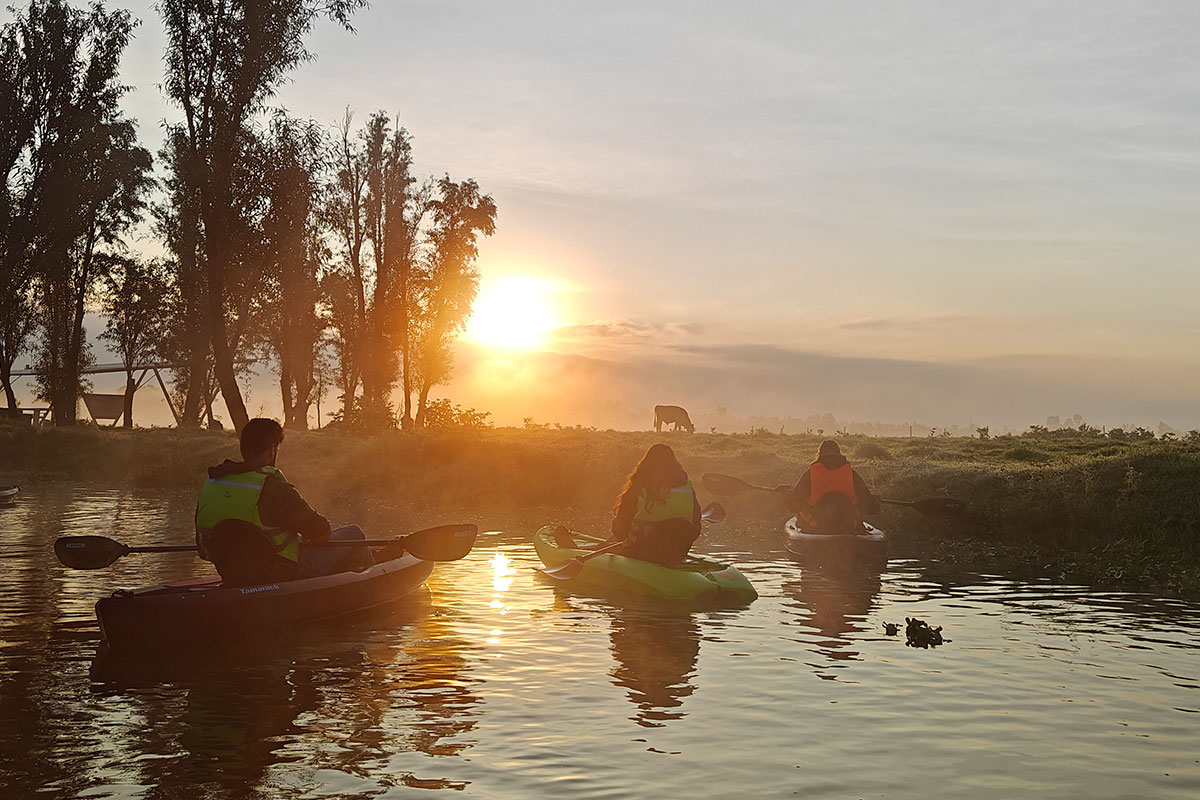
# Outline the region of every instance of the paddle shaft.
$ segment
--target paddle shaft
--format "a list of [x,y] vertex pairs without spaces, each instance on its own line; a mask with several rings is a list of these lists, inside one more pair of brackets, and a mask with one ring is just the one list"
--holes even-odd
[[[310,542],[301,542],[301,547],[312,547],[316,548],[335,547],[368,546],[385,546],[394,544],[402,541],[404,537],[400,537],[393,539],[373,539],[342,541]],[[180,545],[178,546],[128,546],[127,553],[159,553],[182,552],[197,552],[197,546]]]
[[[429,561],[453,561],[464,557],[470,552],[477,534],[477,527],[473,524],[452,524],[425,529],[394,538],[300,543],[305,548],[381,546],[386,547],[401,547],[417,558]],[[189,545],[170,545],[128,546],[106,537],[90,535],[60,537],[55,541],[54,550],[60,562],[69,567],[77,569],[99,569],[110,565],[120,558],[133,553],[151,553],[198,552],[199,548]]]

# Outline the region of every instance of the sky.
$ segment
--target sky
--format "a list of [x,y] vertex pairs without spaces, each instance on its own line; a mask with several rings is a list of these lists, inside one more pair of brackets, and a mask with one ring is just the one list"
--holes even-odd
[[[1190,2],[620,2],[378,2],[354,16],[355,33],[321,23],[308,39],[316,58],[296,71],[274,100],[293,114],[332,124],[350,107],[359,121],[378,108],[396,113],[412,134],[420,172],[474,178],[498,203],[497,234],[480,245],[481,319],[459,348],[455,377],[443,394],[509,425],[533,420],[622,428],[649,427],[654,403],[679,403],[698,415],[804,417],[831,412],[840,420],[1022,428],[1078,413],[1091,424],[1200,427],[1200,323],[1195,317],[1200,279],[1200,53],[1194,45],[1200,6]],[[160,96],[162,28],[149,2],[125,5],[143,22],[124,60],[124,79],[135,88],[125,105],[149,145],[157,145],[161,120],[179,116]],[[274,390],[265,376],[251,388],[252,401],[271,413]]]

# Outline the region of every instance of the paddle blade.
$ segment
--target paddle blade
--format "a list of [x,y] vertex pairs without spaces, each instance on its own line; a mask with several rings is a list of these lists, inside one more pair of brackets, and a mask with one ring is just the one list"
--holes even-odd
[[107,567],[130,551],[128,547],[111,539],[99,536],[65,536],[57,539],[54,546],[55,554],[63,565],[74,569],[91,570]]
[[583,571],[585,564],[584,558],[575,557],[553,567],[541,568],[539,571],[548,576],[561,580],[567,580],[576,577]]
[[707,473],[702,476],[702,482],[706,489],[714,494],[722,496],[735,496],[755,488],[757,488],[733,476],[711,473]]
[[931,497],[918,500],[912,503],[912,507],[920,513],[928,517],[948,520],[960,517],[965,509],[965,505],[962,501],[952,498]]
[[462,559],[472,550],[477,534],[477,526],[473,524],[455,524],[439,526],[418,531],[401,538],[404,548],[417,558],[428,561],[452,561]]
[[703,521],[711,523],[720,523],[725,519],[726,513],[724,508],[720,503],[712,502],[705,507],[702,512],[701,517]]

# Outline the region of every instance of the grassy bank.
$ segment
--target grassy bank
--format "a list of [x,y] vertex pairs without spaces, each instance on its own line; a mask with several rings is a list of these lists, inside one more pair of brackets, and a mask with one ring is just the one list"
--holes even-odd
[[[1097,585],[1144,589],[1200,597],[1200,448],[1176,442],[1117,442],[1100,438],[1052,439],[886,439],[849,436],[840,441],[877,494],[899,500],[946,494],[966,500],[969,509],[962,522],[934,524],[910,511],[889,511],[885,524],[902,552],[920,552],[975,568],[1011,571]],[[649,432],[496,429],[477,432],[385,435],[365,438],[318,432],[288,434],[280,466],[307,494],[320,495],[314,487],[369,499],[421,502],[466,510],[503,511],[541,507],[601,511],[610,505],[627,471],[651,443],[668,440],[696,481],[705,472],[725,472],[765,486],[794,481],[810,461],[819,438],[799,435],[659,435]],[[0,482],[68,481],[92,485],[171,489],[197,487],[205,468],[237,453],[232,434],[168,430],[36,429],[0,424]],[[783,510],[773,496],[754,493],[725,502],[733,517],[782,518]]]

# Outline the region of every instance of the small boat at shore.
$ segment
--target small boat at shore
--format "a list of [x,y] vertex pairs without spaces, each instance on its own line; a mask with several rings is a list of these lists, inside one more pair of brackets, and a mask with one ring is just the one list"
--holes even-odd
[[887,533],[865,522],[862,533],[826,534],[809,532],[802,529],[797,517],[792,517],[785,524],[785,545],[788,551],[802,560],[820,566],[849,567],[882,567],[886,565],[888,548]]
[[[669,567],[612,553],[604,553],[587,558],[573,581],[620,592],[669,600],[715,602],[731,605],[745,605],[757,598],[757,592],[741,572],[734,566],[699,556],[690,556],[679,566]],[[592,551],[582,547],[564,547],[555,542],[555,526],[549,525],[540,529],[534,536],[534,544],[538,557],[546,567],[554,567],[577,557],[589,555]],[[572,531],[571,536],[579,542],[589,545],[599,544],[602,539]]]
[[404,553],[362,570],[253,586],[224,587],[219,576],[204,577],[130,590],[118,590],[96,602],[96,613],[104,639],[113,648],[161,647],[172,643],[202,646],[231,639],[267,635],[316,622],[349,615],[387,604],[419,588],[431,574],[435,563]]
[[14,503],[21,488],[17,485],[8,485],[6,486],[0,486],[0,505],[5,505]]

